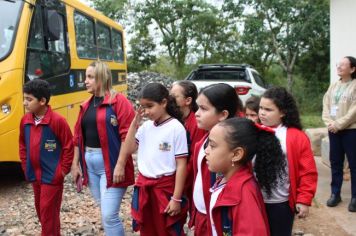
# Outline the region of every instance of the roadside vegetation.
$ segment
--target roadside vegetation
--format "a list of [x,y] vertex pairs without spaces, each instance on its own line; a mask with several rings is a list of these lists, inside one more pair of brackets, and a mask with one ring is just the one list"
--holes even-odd
[[321,114],[317,113],[313,114],[303,115],[301,117],[303,128],[303,129],[312,128],[325,127],[325,125],[322,120],[321,118]]
[[146,70],[162,73],[175,79],[184,79],[191,70],[200,64],[209,63],[246,63],[251,65],[259,71],[269,85],[274,86],[283,86],[293,93],[297,100],[302,114],[305,127],[321,126],[320,117],[322,106],[322,97],[330,83],[329,60],[329,39],[329,0],[315,0],[311,5],[309,0],[294,1],[290,0],[228,0],[222,1],[200,0],[182,0],[178,1],[150,0],[143,1],[131,0],[118,1],[110,0],[92,0],[91,4],[106,15],[119,21],[124,24],[127,32],[130,36],[128,43],[128,68],[131,73]]

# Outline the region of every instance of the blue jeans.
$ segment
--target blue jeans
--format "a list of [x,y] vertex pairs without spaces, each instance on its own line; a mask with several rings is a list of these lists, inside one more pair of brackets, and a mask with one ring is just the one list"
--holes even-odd
[[113,188],[115,187],[106,188],[107,182],[104,165],[103,155],[101,149],[96,149],[94,150],[86,150],[85,154],[85,158],[87,166],[88,175],[89,181],[89,187],[92,194],[95,200],[101,209],[101,214],[103,227],[105,232],[106,236],[119,236],[124,235],[124,230],[123,225],[119,217],[120,206],[124,195],[126,191],[126,188]]

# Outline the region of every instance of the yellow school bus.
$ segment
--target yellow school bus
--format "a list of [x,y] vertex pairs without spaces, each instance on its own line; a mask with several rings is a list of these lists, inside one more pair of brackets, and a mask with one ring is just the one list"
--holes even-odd
[[52,96],[50,100],[50,106],[66,118],[73,129],[79,110],[79,104],[90,96],[85,90],[85,69],[93,60],[100,59],[106,62],[112,70],[114,88],[120,92],[126,93],[127,88],[126,77],[127,68],[124,44],[124,38],[122,26],[94,10],[75,0],[0,0],[0,7],[0,108],[0,162],[19,162],[18,147],[19,127],[20,119],[24,115],[23,98],[23,85],[26,81],[38,78],[46,80],[50,83]]

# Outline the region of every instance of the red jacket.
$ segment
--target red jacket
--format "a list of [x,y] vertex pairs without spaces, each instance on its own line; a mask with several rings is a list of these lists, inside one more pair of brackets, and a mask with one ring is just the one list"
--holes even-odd
[[310,206],[316,191],[318,175],[314,158],[309,139],[304,132],[295,128],[288,128],[287,131],[286,145],[287,151],[288,167],[289,173],[290,185],[289,204],[293,212],[295,209],[295,203],[301,203]]
[[195,178],[193,177],[195,177],[193,173],[193,160],[192,156],[194,155],[194,149],[197,143],[204,137],[207,132],[207,131],[198,128],[194,112],[190,112],[190,113],[185,121],[184,125],[186,129],[188,134],[188,138],[189,156],[187,162],[187,172],[188,174],[186,178],[186,188],[191,188],[192,185]]
[[[175,183],[175,174],[168,176],[164,176],[160,178],[156,179],[148,178],[139,173],[135,184],[134,191],[132,198],[132,202],[131,213],[133,220],[133,227],[134,231],[140,230],[140,227],[143,222],[149,222],[154,225],[157,219],[152,218],[148,219],[143,216],[148,214],[143,214],[143,210],[144,212],[148,203],[149,204],[162,215],[167,215],[164,211],[167,206],[174,191]],[[161,232],[169,231],[172,233],[169,235],[185,235],[183,230],[182,230],[186,220],[188,207],[186,198],[182,198],[183,202],[181,204],[181,212],[174,216],[167,216],[165,221],[166,229]],[[152,206],[153,202],[157,202],[160,204]],[[158,199],[158,201],[149,201],[153,198]]]
[[[215,182],[215,173],[209,171],[205,156],[204,157],[201,164],[201,170],[203,186],[203,192],[206,209],[209,209],[210,199],[210,188]],[[194,154],[192,158],[193,160],[194,181],[195,182],[198,170],[198,155],[201,148],[204,143],[208,137],[210,133],[206,133],[204,137],[197,143],[194,150]]]
[[[210,188],[215,182],[215,173],[209,171],[206,161],[207,161],[205,157],[204,157],[201,164],[201,172],[202,176],[203,192],[204,200],[207,212],[209,210],[210,198],[211,197]],[[194,150],[193,157],[192,155],[193,167],[194,178],[193,187],[193,193],[194,191],[194,185],[198,170],[198,157],[199,151],[202,146],[208,137],[209,133],[206,133],[204,137],[198,142],[196,144]],[[190,223],[189,227],[193,227],[193,224],[196,211],[195,205],[192,210],[192,215],[193,219],[191,221],[190,219]],[[194,206],[194,202],[192,199],[192,203]]]
[[194,112],[190,112],[190,113],[185,121],[184,125],[187,131],[188,135],[187,141],[188,139],[189,155],[187,161],[187,174],[185,186],[189,199],[191,200],[192,193],[191,192],[193,183],[194,183],[193,162],[193,158],[190,157],[192,157],[194,152],[194,148],[197,142],[198,142],[203,138],[206,133],[206,131],[198,128]]
[[25,114],[21,121],[20,126],[19,149],[22,166],[26,179],[31,182],[35,181],[46,184],[63,184],[64,177],[63,174],[67,174],[70,170],[73,158],[74,151],[71,131],[65,119],[57,113],[53,112],[49,105],[48,109],[41,122],[37,125],[35,125],[33,114],[29,113]]
[[263,199],[260,189],[251,171],[250,167],[246,166],[236,172],[229,180],[224,188],[219,195],[215,204],[212,210],[212,216],[218,236],[228,235],[249,236],[269,236],[269,227]]
[[[113,184],[113,173],[119,154],[121,145],[124,141],[130,125],[135,115],[134,110],[130,102],[122,94],[115,94],[117,95],[110,100],[110,95],[106,95],[102,103],[97,109],[97,127],[99,136],[100,144],[102,150],[107,181],[107,187],[125,187],[134,184],[134,169],[132,157],[130,156],[127,161],[125,168],[125,181],[121,182],[117,184]],[[80,161],[83,172],[84,179],[83,184],[88,184],[88,178],[84,152],[85,154],[82,127],[82,122],[83,116],[88,108],[92,97],[81,105],[79,114],[74,133],[74,145],[79,147],[79,151]]]

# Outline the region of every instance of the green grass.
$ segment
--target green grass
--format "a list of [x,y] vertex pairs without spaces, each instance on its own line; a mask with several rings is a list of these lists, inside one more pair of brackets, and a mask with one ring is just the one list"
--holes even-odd
[[301,119],[302,123],[304,129],[309,128],[314,128],[325,127],[325,125],[322,120],[321,115],[322,114],[310,114],[306,115],[301,115]]

